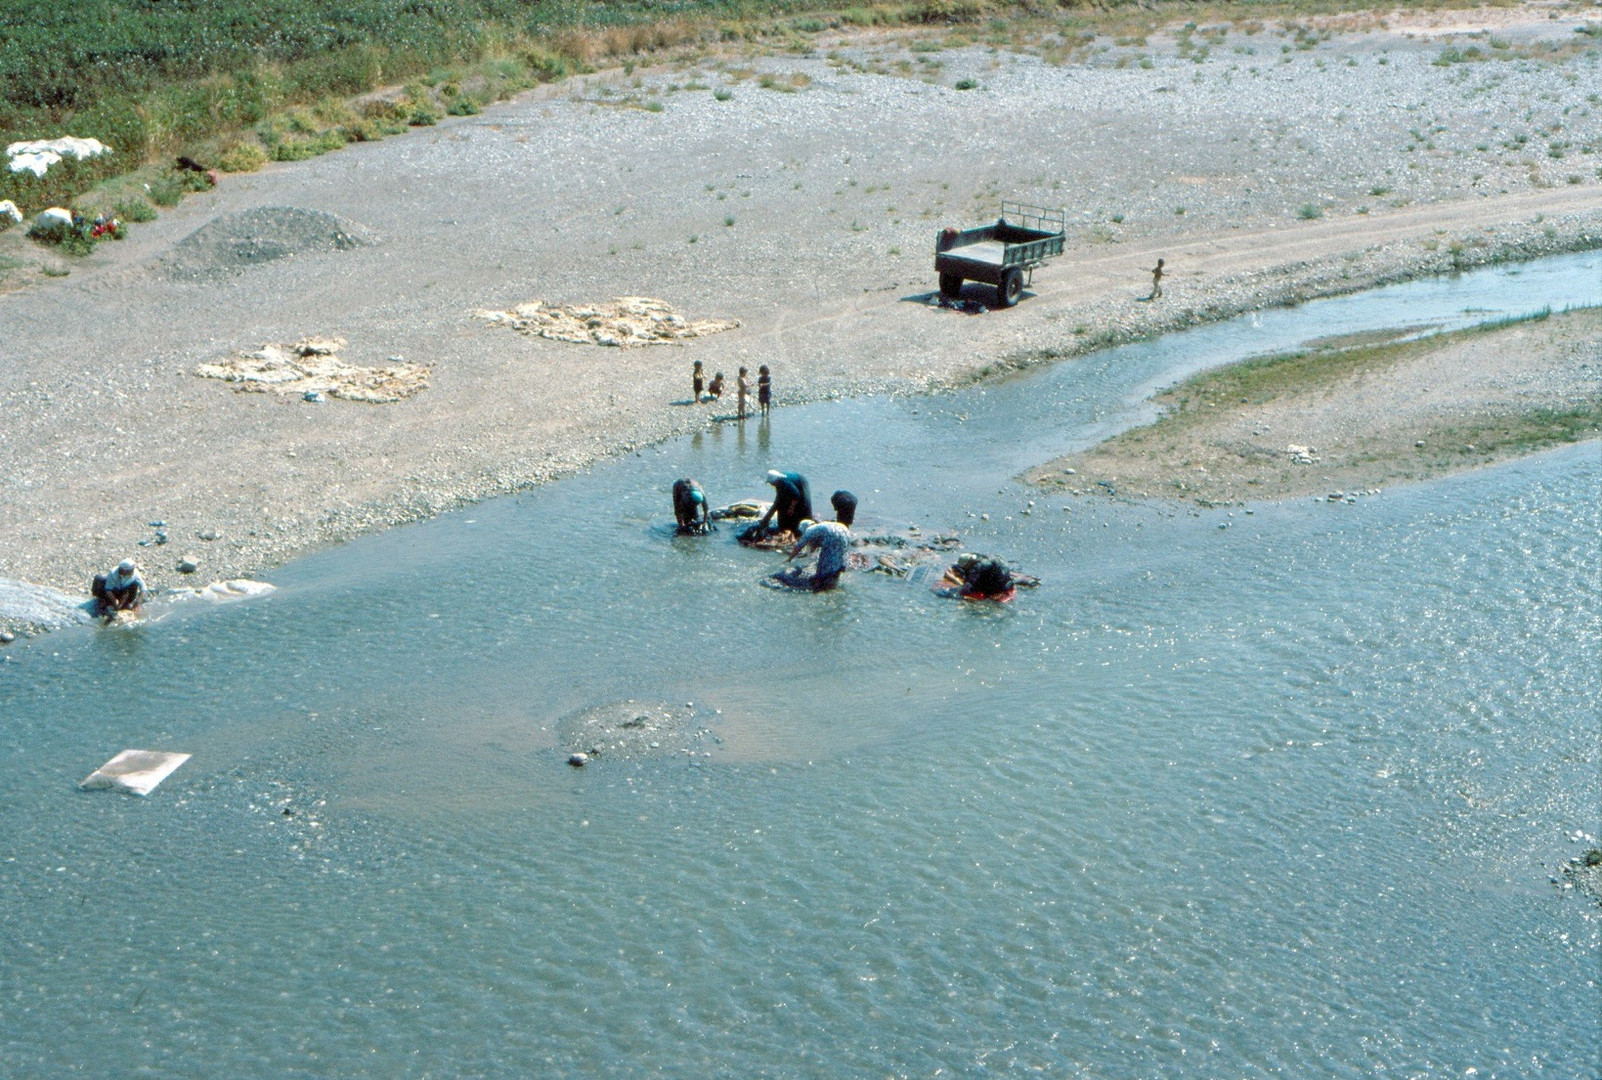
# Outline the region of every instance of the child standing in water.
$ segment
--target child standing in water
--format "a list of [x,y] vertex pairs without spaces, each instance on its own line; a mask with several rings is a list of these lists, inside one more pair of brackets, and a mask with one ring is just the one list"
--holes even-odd
[[738,369],[737,382],[737,417],[742,420],[746,417],[747,402],[750,388],[747,368],[742,366]]
[[698,360],[693,363],[692,375],[693,393],[692,401],[697,404],[701,403],[704,390],[704,382],[703,363]]
[[771,378],[769,369],[767,365],[760,365],[759,369],[758,388],[758,400],[759,414],[764,418],[768,416],[771,404]]

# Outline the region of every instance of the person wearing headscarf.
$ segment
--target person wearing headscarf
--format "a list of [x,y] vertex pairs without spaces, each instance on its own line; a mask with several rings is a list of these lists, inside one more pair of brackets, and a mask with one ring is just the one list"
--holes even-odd
[[852,543],[850,528],[858,500],[851,492],[841,490],[831,495],[831,503],[836,512],[836,520],[831,522],[815,522],[806,528],[787,558],[787,563],[811,549],[818,552],[816,568],[810,576],[805,578],[785,579],[787,584],[804,585],[816,593],[834,588],[847,565],[847,556]]
[[773,502],[756,527],[757,532],[765,531],[771,520],[777,531],[799,534],[802,522],[813,518],[809,486],[805,477],[797,472],[783,472],[769,469],[765,481],[774,487],[775,494]]
[[109,619],[119,611],[128,610],[137,610],[143,597],[144,583],[135,562],[131,559],[125,559],[109,573],[96,574],[92,581],[91,591],[97,603],[97,613]]
[[675,516],[679,533],[683,535],[696,535],[710,532],[713,528],[705,492],[694,479],[682,478],[673,483],[672,494]]

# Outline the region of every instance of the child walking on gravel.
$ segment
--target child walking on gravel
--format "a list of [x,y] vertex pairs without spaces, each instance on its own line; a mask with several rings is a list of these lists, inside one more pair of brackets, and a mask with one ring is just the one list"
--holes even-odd
[[701,403],[704,390],[704,375],[702,362],[698,360],[693,362],[692,377],[693,391],[692,402],[697,404]]
[[1154,300],[1162,297],[1162,292],[1161,281],[1164,275],[1164,260],[1159,258],[1152,272],[1152,277],[1153,281],[1151,294],[1147,299]]
[[771,403],[771,378],[769,369],[767,365],[760,365],[759,369],[758,388],[758,401],[759,415],[765,419],[769,414]]

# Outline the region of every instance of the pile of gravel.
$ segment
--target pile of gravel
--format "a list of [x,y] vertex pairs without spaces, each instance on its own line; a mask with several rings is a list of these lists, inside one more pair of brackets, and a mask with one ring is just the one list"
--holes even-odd
[[203,280],[235,275],[262,264],[304,253],[342,251],[374,244],[378,238],[367,228],[333,213],[293,207],[262,207],[218,217],[177,243],[161,262],[167,276],[182,280]]
[[569,753],[583,753],[593,759],[629,759],[696,755],[709,731],[698,724],[698,713],[693,705],[674,706],[663,703],[646,703],[631,700],[585,707],[561,719],[558,724],[563,750]]

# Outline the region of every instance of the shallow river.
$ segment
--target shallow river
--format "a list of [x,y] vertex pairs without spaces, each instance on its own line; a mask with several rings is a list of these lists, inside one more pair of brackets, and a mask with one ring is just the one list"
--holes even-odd
[[[327,551],[276,571],[277,594],[224,608],[174,607],[134,629],[69,629],[9,650],[0,668],[0,1075],[561,1076],[1594,1076],[1599,1068],[1598,910],[1547,880],[1599,827],[1599,447],[1594,443],[1346,504],[1308,500],[1202,512],[1114,500],[1043,500],[1009,478],[1146,415],[1149,392],[1195,369],[1333,334],[1598,302],[1602,257],[1592,253],[1309,304],[1107,352],[959,394],[818,404],[655,448],[563,482]],[[779,594],[758,584],[778,559],[714,538],[675,540],[664,529],[671,480],[694,474],[717,501],[760,495],[768,467],[807,471],[820,506],[837,486],[860,494],[859,532],[919,527],[1007,557],[1045,582],[1007,607],[958,603],[879,574],[854,574],[832,595]],[[650,756],[568,768],[557,722],[587,706],[634,700],[695,713],[689,728]],[[76,791],[76,782],[122,747],[194,753],[150,799]]]

